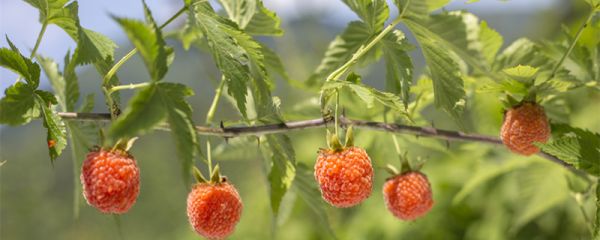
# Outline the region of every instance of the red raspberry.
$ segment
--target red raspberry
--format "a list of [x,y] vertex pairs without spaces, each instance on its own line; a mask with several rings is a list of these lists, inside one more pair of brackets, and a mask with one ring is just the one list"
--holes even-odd
[[320,187],[323,198],[333,206],[342,208],[354,206],[358,204],[370,196],[372,190],[373,170],[370,159],[365,150],[357,147],[348,147],[339,151],[324,149],[320,150],[315,166],[315,170],[314,175]]
[[427,213],[433,207],[432,192],[429,182],[426,176],[419,172],[411,171],[388,179],[384,185],[383,190],[384,200],[389,211],[395,216],[403,220],[413,220]]
[[89,152],[83,164],[80,178],[82,182],[84,196],[88,203],[104,213],[110,213],[121,214],[127,212],[134,204],[139,193],[140,183],[139,169],[134,158],[125,151],[121,150],[108,150],[100,149]]
[[234,186],[226,182],[219,183],[199,183],[194,186],[187,199],[187,210],[188,220],[198,234],[210,239],[221,239],[227,237],[233,232],[236,225],[240,219],[243,207],[240,196]]
[[504,121],[501,130],[501,137],[504,145],[514,152],[527,156],[537,153],[541,150],[532,143],[536,142],[545,143],[550,137],[551,132],[549,123],[544,111],[543,107],[534,103],[526,102],[522,104],[514,107],[506,112]]

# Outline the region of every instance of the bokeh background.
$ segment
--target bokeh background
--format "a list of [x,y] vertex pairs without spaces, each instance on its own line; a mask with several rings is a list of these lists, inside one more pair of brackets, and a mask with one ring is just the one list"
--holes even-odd
[[[452,143],[398,134],[401,148],[408,150],[409,158],[427,160],[424,168],[433,186],[435,206],[427,216],[414,222],[400,222],[385,210],[380,188],[388,174],[380,167],[388,163],[398,164],[390,133],[356,130],[356,144],[366,148],[374,162],[376,179],[372,196],[362,204],[350,209],[325,208],[330,228],[321,223],[308,204],[293,191],[286,195],[278,219],[272,218],[264,169],[265,162],[252,138],[231,139],[227,144],[220,138],[211,138],[214,147],[213,158],[221,164],[222,171],[238,188],[244,202],[243,216],[232,239],[334,239],[333,233],[338,239],[586,239],[590,238],[585,219],[593,216],[592,197],[573,193],[570,189],[586,188],[562,168],[539,157],[522,158],[501,148],[475,143]],[[73,159],[68,147],[52,166],[47,154],[44,128],[39,120],[17,127],[0,126],[0,161],[7,161],[0,168],[0,239],[197,239],[185,216],[185,201],[189,187],[182,181],[179,163],[168,133],[156,131],[141,138],[132,150],[141,169],[142,185],[137,204],[117,222],[113,216],[101,214],[83,202],[74,207],[74,197],[80,190],[77,166],[83,159]],[[319,117],[318,94],[313,90],[290,87],[307,79],[319,62],[329,42],[348,22],[357,18],[341,1],[301,0],[265,0],[265,5],[281,17],[285,35],[278,38],[259,38],[279,53],[293,83],[278,79],[274,95],[281,99],[283,112],[288,120],[299,120]],[[536,41],[552,40],[558,37],[562,24],[573,30],[587,11],[581,1],[547,0],[507,1],[485,0],[470,4],[460,0],[447,5],[446,10],[467,10],[477,15],[504,36],[504,47],[519,37],[527,37]],[[185,52],[178,40],[172,39],[167,42],[176,49],[176,58],[164,80],[185,83],[197,92],[190,100],[196,122],[202,124],[220,75],[208,53],[193,48]],[[132,47],[110,15],[143,18],[141,1],[79,1],[81,25],[110,36],[119,46],[115,57],[122,57]],[[37,10],[20,0],[0,0],[0,33],[7,36],[26,54],[32,48],[41,25],[37,21]],[[568,122],[574,126],[600,132],[600,94],[583,89],[566,95],[559,111],[551,110],[549,114],[555,121]],[[502,109],[498,98],[478,93],[470,95],[465,119],[468,131],[497,135],[502,118]],[[325,147],[324,128],[291,133],[299,164],[312,168],[318,147]],[[56,60],[61,65],[65,52],[75,47],[73,41],[57,26],[49,26],[38,53]],[[96,99],[95,112],[107,112],[99,89],[100,77],[91,67],[79,67],[78,71],[82,95],[95,92]],[[134,57],[117,73],[123,83],[136,83],[149,80],[140,57]],[[347,96],[342,99],[349,117],[381,121],[381,108],[366,109]],[[426,105],[420,110],[422,123],[448,129],[458,129],[446,115]],[[154,0],[147,2],[158,22],[163,22],[182,6],[182,1]],[[383,89],[384,65],[376,64],[360,70],[367,84]],[[240,118],[228,100],[220,102],[216,121],[236,122]],[[1,69],[0,93],[14,81],[17,75]],[[415,49],[412,53],[417,72],[422,72],[423,59]],[[164,31],[172,31],[184,23],[179,19]],[[123,105],[132,93],[123,92]],[[42,86],[49,89],[49,84],[43,75]],[[6,48],[7,42],[2,38],[0,45]]]

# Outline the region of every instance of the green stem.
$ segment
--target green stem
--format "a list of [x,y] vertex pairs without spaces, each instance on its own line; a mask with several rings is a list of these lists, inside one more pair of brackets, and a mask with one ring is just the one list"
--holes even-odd
[[213,170],[212,165],[212,158],[210,141],[207,139],[206,143],[207,151],[207,162],[209,173],[209,179],[212,175]]
[[339,139],[339,130],[338,132],[339,124],[339,101],[339,90],[336,90],[336,95],[335,112],[334,124],[335,126],[335,134]]
[[211,105],[208,111],[206,118],[206,123],[207,125],[211,124],[215,114],[220,98],[222,91],[224,87],[225,82],[225,78],[223,75],[222,78],[215,92],[215,96],[214,97]]
[[32,51],[29,58],[33,58],[35,55],[39,47],[44,34],[46,30],[48,24],[45,20],[42,25],[42,27],[38,35],[36,42]]
[[[34,57],[39,47],[46,30],[48,24],[45,20],[42,24],[42,27],[37,37],[36,42],[32,51],[29,57],[30,59]],[[18,78],[17,76],[16,82],[20,82],[20,81],[22,78],[20,75]]]
[[595,12],[592,8],[592,10],[587,17],[586,21],[580,26],[574,38],[567,51],[561,58],[554,67],[551,73],[545,82],[546,82],[554,77],[558,70],[566,59],[570,54],[574,48],[583,31],[589,24],[595,14]]
[[145,83],[132,84],[122,85],[111,87],[108,92],[109,95],[117,91],[123,90],[132,89],[142,88],[150,85],[150,83],[148,82],[143,82]]
[[406,7],[399,16],[390,24],[385,28],[369,42],[365,45],[361,46],[358,51],[353,54],[350,60],[349,60],[340,67],[332,72],[326,79],[326,81],[334,80],[345,73],[349,69],[358,62],[358,60],[362,57],[382,39],[386,35],[391,31],[402,21],[404,13],[406,9]]

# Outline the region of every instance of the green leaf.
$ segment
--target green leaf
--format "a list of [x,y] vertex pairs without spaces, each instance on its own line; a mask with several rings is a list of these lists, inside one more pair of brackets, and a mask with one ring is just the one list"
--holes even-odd
[[19,125],[27,123],[40,115],[40,109],[37,102],[36,102],[34,93],[35,89],[31,86],[22,82],[17,82],[17,83],[9,87],[5,91],[5,96],[0,101],[0,123],[11,125]]
[[249,66],[249,53],[237,43],[236,38],[251,38],[239,30],[234,22],[218,16],[207,2],[195,1],[190,8],[190,14],[194,14],[197,21],[192,26],[202,31],[207,40],[210,49],[217,66],[225,77],[228,88],[228,93],[236,100],[237,106],[241,114],[246,118],[246,105],[247,85],[251,78]]
[[457,122],[463,111],[466,97],[461,73],[458,65],[452,57],[450,52],[438,41],[429,37],[431,34],[419,24],[411,21],[406,22],[410,30],[414,32],[420,45],[433,82],[434,92],[434,100],[435,106],[442,109],[451,115]]
[[539,67],[550,62],[550,60],[544,56],[539,45],[525,38],[522,38],[517,40],[510,45],[501,52],[497,57],[493,67],[494,70],[500,70],[509,67],[520,65],[528,65],[534,67]]
[[276,13],[266,8],[261,0],[257,0],[257,11],[252,18],[248,24],[243,28],[247,34],[254,35],[277,36],[281,36],[284,32],[280,26],[281,22],[280,18],[276,14]]
[[536,143],[542,150],[572,165],[576,168],[596,176],[600,176],[600,153],[600,134],[577,128],[564,124],[552,124],[553,136],[552,141],[545,144],[540,143]]
[[39,14],[40,14],[39,18],[40,22],[43,22],[47,20],[47,19],[51,19],[56,18],[57,15],[60,16],[62,15],[63,7],[70,0],[23,0],[39,10]]
[[76,64],[84,64],[94,62],[101,61],[107,58],[112,58],[117,44],[102,34],[83,28],[80,24],[78,13],[78,2],[74,1],[65,6],[68,0],[25,0],[30,4],[38,9],[41,23],[54,24],[61,28],[72,38],[77,42],[77,48],[75,54],[74,60]]
[[142,89],[130,100],[129,104],[121,116],[114,122],[109,131],[109,135],[113,143],[122,138],[130,138],[150,132],[164,120],[166,119],[169,124],[176,147],[179,158],[182,159],[182,170],[185,177],[192,172],[190,171],[196,151],[197,139],[194,125],[191,116],[192,112],[192,108],[185,100],[186,97],[193,95],[193,91],[185,85],[174,83],[161,82],[154,83]]
[[161,99],[157,96],[156,92],[159,87],[157,84],[152,84],[137,92],[131,99],[128,105],[124,111],[113,123],[109,131],[109,135],[115,143],[119,138],[130,138],[150,132],[153,128],[163,121],[166,116],[166,111],[162,105]]
[[257,11],[257,5],[260,0],[219,0],[225,11],[231,20],[238,24],[239,28],[244,29],[251,20]]
[[69,54],[68,52],[65,58],[65,76],[60,72],[58,68],[58,64],[49,58],[42,57],[38,57],[38,60],[50,82],[55,93],[61,106],[64,111],[74,111],[75,105],[79,98],[79,88],[76,75],[74,70],[75,64],[71,63],[69,58]]
[[405,106],[399,96],[392,93],[387,92],[383,92],[368,86],[358,83],[354,83],[346,81],[327,81],[323,86],[322,91],[327,94],[333,91],[342,87],[347,87],[353,91],[356,95],[360,97],[367,106],[369,108],[373,107],[375,102],[376,101],[406,116]]
[[[0,66],[8,69],[22,76],[33,89],[37,88],[39,84],[40,68],[37,64],[33,62],[29,59],[24,56],[16,49],[0,48]],[[9,43],[11,41],[7,39]]]
[[261,47],[260,48],[262,52],[261,52],[264,58],[264,64],[267,69],[273,72],[278,74],[284,79],[288,81],[291,81],[287,72],[284,66],[276,52],[275,52],[267,46],[261,43]]
[[503,38],[498,32],[493,29],[489,27],[486,21],[481,21],[480,26],[479,38],[481,43],[481,52],[483,56],[491,67],[497,54],[503,43]]
[[405,11],[404,16],[408,18],[415,19],[423,19],[427,18],[428,14],[433,11],[438,9],[446,5],[451,0],[394,0],[394,2],[398,8],[400,12]]
[[367,25],[372,33],[378,32],[382,30],[385,22],[389,16],[389,9],[385,0],[344,0],[343,2],[355,12]]
[[182,162],[182,172],[184,176],[188,176],[190,174],[196,152],[197,140],[196,132],[192,118],[192,108],[185,100],[186,97],[193,95],[193,89],[181,84],[163,82],[160,85],[159,91],[157,91],[167,112],[167,120],[171,129],[172,136],[178,151],[177,153]]
[[152,80],[157,81],[162,79],[168,70],[167,63],[167,55],[165,47],[165,43],[160,30],[155,23],[147,6],[144,3],[144,8],[147,18],[150,23],[146,24],[137,20],[121,18],[114,18],[119,23],[126,33],[130,40],[139,51],[152,78]]
[[245,30],[246,33],[252,35],[269,35],[278,36],[283,34],[283,31],[280,27],[281,20],[277,16],[275,13],[266,8],[261,0],[221,0],[219,1],[231,20],[235,22],[239,27],[241,29]]
[[539,68],[529,66],[525,65],[520,65],[513,67],[504,69],[503,72],[512,77],[519,78],[530,78],[534,77],[537,72],[538,72]]
[[309,167],[301,163],[299,163],[297,167],[296,177],[293,183],[293,188],[295,192],[297,192],[300,197],[309,207],[314,213],[319,224],[318,225],[324,229],[330,236],[335,239],[335,235],[330,225],[325,206],[321,196],[321,194],[317,187],[312,171]]
[[[371,33],[367,25],[362,22],[354,21],[349,23],[349,24],[342,34],[339,35],[330,43],[320,64],[315,71],[305,83],[309,86],[315,86],[322,83],[329,74],[349,60],[356,51],[371,37]],[[360,61],[363,64],[377,60],[381,54],[381,48],[378,45],[369,51]]]
[[413,71],[413,65],[410,57],[406,52],[406,50],[410,49],[410,45],[401,31],[396,30],[384,37],[383,41],[384,57],[386,65],[386,90],[389,92],[400,95],[405,106],[408,106],[410,89],[412,83]]
[[[62,120],[48,105],[47,96],[43,96],[38,93],[36,96],[37,105],[41,106],[41,114],[43,119],[44,125],[47,129],[47,141],[51,162],[54,162],[58,156],[62,153],[62,151],[66,146],[67,142],[66,137],[66,129],[65,124]],[[44,92],[48,94],[52,93]]]
[[270,183],[271,197],[271,203],[272,211],[276,214],[278,213],[281,201],[286,192],[291,186],[294,179],[296,170],[295,167],[295,153],[290,140],[286,135],[280,134],[266,135],[266,142],[271,152],[272,164],[268,178]]
[[596,184],[596,217],[594,227],[594,231],[593,236],[595,240],[596,240],[600,239],[600,180],[599,178]]

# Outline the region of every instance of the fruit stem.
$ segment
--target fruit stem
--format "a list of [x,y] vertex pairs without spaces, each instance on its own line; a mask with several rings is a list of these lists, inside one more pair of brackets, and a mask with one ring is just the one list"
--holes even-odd
[[211,145],[209,140],[207,139],[206,143],[207,153],[207,162],[209,173],[210,174],[214,173],[213,172],[212,163]]
[[225,76],[223,75],[219,84],[219,85],[215,91],[215,95],[213,99],[212,103],[208,111],[206,118],[206,124],[209,125],[212,123],[220,98],[222,91],[224,87],[225,81]]
[[335,126],[335,134],[338,138],[339,140],[339,130],[338,132],[339,124],[339,90],[336,90],[336,95],[335,112],[334,124]]

